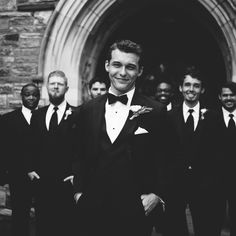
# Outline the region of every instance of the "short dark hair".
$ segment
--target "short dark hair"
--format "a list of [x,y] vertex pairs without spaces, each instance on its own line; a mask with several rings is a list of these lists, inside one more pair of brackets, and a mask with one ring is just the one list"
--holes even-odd
[[57,70],[50,72],[48,76],[48,82],[50,78],[54,76],[58,76],[65,79],[66,85],[68,81],[67,82],[67,78],[64,72],[60,70]]
[[219,90],[219,94],[221,94],[222,88],[227,88],[231,90],[234,95],[236,94],[236,83],[232,81],[227,81],[221,85]]
[[89,82],[89,89],[91,89],[93,84],[97,82],[102,83],[104,83],[104,85],[105,83],[107,90],[110,84],[109,81],[98,76],[96,76],[92,78]]
[[20,95],[21,93],[21,96],[24,95],[25,89],[28,87],[34,87],[38,93],[38,95],[40,95],[40,91],[38,86],[34,83],[28,83],[26,84],[22,87]]
[[198,69],[195,65],[192,65],[188,66],[184,69],[183,74],[180,80],[180,85],[182,85],[184,80],[185,79],[187,75],[189,75],[194,78],[200,81],[201,81],[202,87],[204,87],[204,81],[205,79],[202,73],[199,68]]
[[111,45],[108,51],[107,58],[108,62],[111,58],[111,55],[114,50],[118,49],[123,52],[128,53],[133,53],[139,56],[139,65],[142,66],[143,64],[143,50],[141,45],[130,40],[126,39],[121,39],[123,40],[118,40]]
[[155,85],[157,86],[162,83],[165,83],[170,85],[173,90],[174,85],[173,78],[173,76],[169,73],[165,72],[160,74],[155,75],[155,80],[156,84]]

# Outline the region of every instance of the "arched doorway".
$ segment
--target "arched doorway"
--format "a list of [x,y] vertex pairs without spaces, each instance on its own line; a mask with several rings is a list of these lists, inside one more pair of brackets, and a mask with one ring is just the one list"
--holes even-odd
[[222,80],[229,79],[236,75],[235,66],[235,46],[236,38],[233,32],[232,17],[231,12],[232,5],[225,3],[224,8],[221,7],[223,3],[211,0],[203,1],[182,0],[177,3],[173,0],[159,1],[148,0],[140,1],[121,1],[109,0],[85,1],[68,0],[59,2],[44,38],[44,42],[41,52],[41,61],[39,70],[45,79],[50,71],[54,69],[61,69],[65,71],[70,80],[71,93],[69,95],[69,100],[76,105],[81,103],[86,97],[85,85],[95,73],[103,73],[105,53],[109,44],[116,38],[129,38],[135,41],[141,42],[146,52],[147,56],[145,71],[147,73],[152,70],[155,66],[164,61],[168,63],[178,75],[180,67],[186,62],[193,61],[201,66],[207,75],[207,87],[209,91],[209,98],[215,99],[217,86]]

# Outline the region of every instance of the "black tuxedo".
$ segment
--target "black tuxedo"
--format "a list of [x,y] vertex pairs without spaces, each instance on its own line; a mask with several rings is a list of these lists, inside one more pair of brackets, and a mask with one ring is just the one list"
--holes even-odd
[[236,174],[234,165],[235,161],[235,154],[234,156],[235,151],[236,129],[229,131],[226,124],[224,120],[222,108],[217,109],[217,120],[218,124],[217,128],[218,134],[218,144],[217,144],[219,152],[218,153],[219,161],[218,168],[218,172],[221,176],[222,184],[219,193],[221,193],[224,200],[224,203],[222,213],[222,223],[223,225],[225,215],[226,203],[228,204],[228,211],[230,222],[230,235],[234,235],[236,231],[236,214],[235,216],[236,211],[235,202],[236,196],[234,188],[235,184]]
[[[50,235],[72,235],[73,227],[74,213],[73,215],[74,208],[73,189],[70,181],[62,181],[67,177],[72,175],[73,147],[73,130],[75,125],[74,120],[74,112],[70,115],[67,116],[65,112],[55,132],[49,132],[47,129],[45,119],[48,106],[40,109],[35,112],[32,117],[31,128],[34,137],[32,141],[31,163],[28,167],[29,172],[34,171],[41,177],[38,180],[34,179],[35,189],[35,200],[37,231],[38,235],[43,236]],[[74,108],[67,104],[66,110]]]
[[8,181],[10,189],[10,194],[12,213],[12,235],[29,235],[29,230],[30,208],[32,205],[32,186],[29,179],[27,175],[27,156],[29,145],[29,141],[31,140],[30,131],[30,127],[25,118],[20,107],[20,109],[15,110],[2,116],[2,135],[4,138],[3,142],[3,146],[5,158],[6,169],[8,173]]
[[204,115],[200,115],[197,126],[191,138],[186,129],[185,123],[183,115],[182,104],[168,112],[167,117],[171,124],[172,134],[169,140],[171,144],[172,154],[166,160],[166,192],[165,196],[166,202],[166,233],[163,235],[180,235],[182,236],[189,235],[187,228],[186,217],[185,212],[187,203],[190,209],[192,217],[195,234],[197,236],[215,236],[220,235],[219,219],[220,215],[218,205],[220,201],[219,194],[219,175],[216,168],[217,160],[216,132],[217,126],[216,117],[214,112],[208,110]]
[[[138,105],[151,107],[155,110],[130,120],[131,112],[116,140],[112,144],[107,134],[105,124],[105,104],[107,100],[107,95],[103,95],[81,106],[78,125],[77,137],[79,148],[78,153],[79,159],[75,166],[75,179],[74,186],[75,192],[81,192],[83,193],[77,204],[78,212],[81,224],[78,226],[81,236],[100,235],[138,235],[143,236],[148,235],[147,231],[147,217],[145,217],[144,211],[140,197],[143,193],[159,193],[158,166],[160,169],[162,154],[162,138],[164,139],[163,131],[165,126],[162,118],[160,104],[135,92],[131,105]],[[149,133],[135,135],[134,133],[139,127],[144,128]]]

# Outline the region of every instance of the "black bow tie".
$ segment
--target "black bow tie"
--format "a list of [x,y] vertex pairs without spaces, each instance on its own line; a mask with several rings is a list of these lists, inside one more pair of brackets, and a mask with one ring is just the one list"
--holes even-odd
[[128,101],[128,98],[126,94],[121,96],[116,96],[110,93],[108,93],[108,103],[111,104],[115,103],[115,102],[119,101],[124,104],[126,105]]

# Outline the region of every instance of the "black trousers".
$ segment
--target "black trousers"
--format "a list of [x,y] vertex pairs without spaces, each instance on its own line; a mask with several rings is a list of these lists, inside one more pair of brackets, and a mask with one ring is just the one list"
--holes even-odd
[[17,176],[11,177],[10,184],[9,183],[10,191],[10,201],[12,211],[11,224],[11,228],[12,236],[17,236],[21,235],[28,236],[30,235],[30,209],[32,206],[33,192],[32,188],[32,184],[28,176],[26,175],[19,175]]

